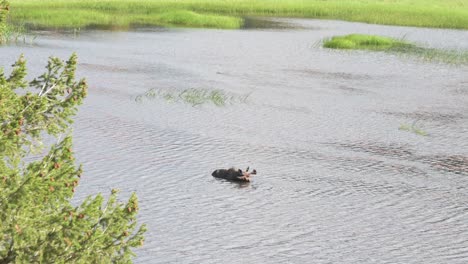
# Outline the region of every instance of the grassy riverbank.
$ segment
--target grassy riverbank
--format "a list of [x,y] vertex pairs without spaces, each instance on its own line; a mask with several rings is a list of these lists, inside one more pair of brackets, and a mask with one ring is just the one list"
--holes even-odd
[[379,0],[370,1],[356,0],[331,0],[327,1],[313,0],[11,0],[11,22],[16,23],[24,23],[33,27],[72,28],[97,27],[130,27],[134,25],[157,25],[166,26],[170,25],[195,27],[230,28],[242,27],[242,16],[266,16],[312,18],[333,19],[381,24],[426,27],[464,29],[468,29],[468,2],[463,0],[395,0],[391,1]]

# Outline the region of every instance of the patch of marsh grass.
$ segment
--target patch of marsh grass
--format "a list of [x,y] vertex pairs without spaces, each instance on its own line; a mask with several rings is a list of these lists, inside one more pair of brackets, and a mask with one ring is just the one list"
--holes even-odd
[[163,13],[156,16],[161,25],[175,26],[179,26],[190,25],[191,27],[214,28],[235,29],[241,27],[243,22],[241,18],[220,15],[202,14],[196,13],[192,11],[182,10],[175,10]]
[[408,124],[404,124],[400,125],[399,130],[410,132],[411,132],[417,135],[424,136],[428,136],[428,133],[422,129],[417,126],[416,127],[417,120],[410,125]]
[[99,10],[69,9],[56,9],[46,10],[42,7],[25,13],[16,14],[12,13],[13,21],[23,21],[27,24],[29,28],[38,29],[45,29],[49,28],[58,29],[95,28],[118,30],[127,30],[132,27],[137,26],[182,26],[231,29],[241,27],[242,23],[242,19],[235,17],[221,15],[201,14],[192,11],[182,10],[163,10],[150,14],[121,14]]
[[105,0],[100,2],[94,1],[46,1],[40,4],[35,1],[30,1],[29,4],[24,2],[18,3],[18,7],[11,13],[12,23],[26,23],[30,28],[37,29],[49,29],[97,28],[121,30],[127,30],[133,27],[142,26],[176,26],[231,29],[240,28],[244,20],[238,17],[212,13],[181,9],[170,7],[159,7],[155,1],[149,2],[144,0],[138,1],[127,1]]
[[222,90],[216,89],[194,88],[179,90],[181,89],[154,89],[156,88],[148,90],[145,94],[136,97],[134,101],[141,102],[144,100],[152,100],[160,98],[168,102],[181,102],[195,106],[202,105],[210,103],[216,106],[220,107],[224,106],[228,104],[241,103],[245,103],[250,95],[236,95],[227,93]]
[[336,36],[329,39],[325,41],[323,46],[327,48],[340,49],[349,49],[370,50],[385,51],[397,48],[409,47],[411,44],[395,39],[387,37],[371,35],[355,34],[351,34],[344,36]]
[[440,62],[450,64],[460,65],[464,65],[468,64],[468,50],[460,50],[440,49],[420,47],[415,45],[404,47],[396,47],[389,51],[397,54],[401,56],[410,57],[415,57],[424,61],[435,62]]
[[360,50],[383,51],[409,57],[415,57],[425,61],[440,62],[452,64],[468,64],[468,51],[458,50],[446,50],[421,47],[403,40],[382,36],[358,34],[349,34],[351,35],[337,36],[327,39],[323,43],[324,47],[333,49]]
[[27,35],[27,31],[25,27],[22,25],[16,25],[6,24],[5,26],[0,28],[0,44],[8,44],[13,43],[18,44],[22,43],[23,44],[28,44],[26,43],[32,44],[34,40],[37,37],[31,37]]
[[[164,25],[170,21],[174,22],[179,26],[186,26],[230,28],[240,23],[233,21],[246,16],[265,16],[333,19],[379,24],[426,27],[468,29],[468,2],[460,0],[394,0],[390,1],[336,0],[321,1],[317,0],[231,0],[225,1],[217,0],[75,0],[10,0],[12,9],[12,18],[14,23],[23,22],[42,27],[62,28],[67,27],[80,27],[84,28],[94,25],[150,25]],[[225,17],[221,19],[215,18],[216,22],[201,22],[200,17],[186,12],[194,12],[209,21],[213,20],[213,15],[219,15]],[[173,13],[178,10],[185,11]]]

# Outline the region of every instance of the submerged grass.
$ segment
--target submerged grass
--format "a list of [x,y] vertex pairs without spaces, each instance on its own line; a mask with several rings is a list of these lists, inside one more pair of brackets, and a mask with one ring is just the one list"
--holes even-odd
[[399,128],[399,130],[410,132],[411,132],[417,135],[424,136],[428,136],[428,133],[422,129],[418,127],[413,123],[412,125],[404,124],[402,124]]
[[401,56],[411,57],[415,57],[425,61],[434,62],[439,62],[451,64],[462,65],[468,65],[468,51],[464,50],[456,50],[428,48],[412,45],[412,46],[396,48],[390,51],[397,54]]
[[388,37],[380,36],[357,34],[351,34],[349,35],[333,37],[324,41],[323,46],[327,48],[337,49],[358,50],[362,50],[383,51],[404,56],[416,57],[423,60],[428,61],[440,62],[454,64],[468,64],[468,51],[458,50],[446,50],[431,48],[427,48],[418,46],[400,39],[396,39]]
[[237,95],[229,94],[221,90],[217,89],[193,88],[189,89],[180,90],[178,89],[151,89],[144,94],[136,97],[134,101],[141,102],[146,99],[147,100],[161,98],[169,102],[183,102],[195,106],[211,103],[218,107],[224,106],[228,104],[241,103],[245,103],[250,95]]
[[13,12],[11,19],[12,23],[26,22],[30,25],[40,27],[71,28],[97,26],[129,27],[133,25],[168,25],[225,28],[239,28],[242,24],[240,17],[249,16],[267,16],[336,19],[381,24],[426,27],[468,29],[468,2],[464,0],[377,0],[373,1],[353,0],[344,1],[339,0],[223,0],[76,0],[10,0]]

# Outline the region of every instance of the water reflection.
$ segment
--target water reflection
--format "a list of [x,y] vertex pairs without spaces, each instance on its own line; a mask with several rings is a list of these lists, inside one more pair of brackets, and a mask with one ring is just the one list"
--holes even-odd
[[289,23],[285,21],[280,21],[273,19],[264,18],[258,17],[244,17],[244,20],[242,28],[245,29],[301,29],[301,25],[299,24],[293,23]]

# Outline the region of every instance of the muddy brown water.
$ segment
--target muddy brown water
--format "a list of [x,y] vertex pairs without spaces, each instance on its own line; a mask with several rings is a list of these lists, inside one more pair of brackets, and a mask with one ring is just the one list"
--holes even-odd
[[[302,20],[277,20],[278,23],[294,25],[298,28],[227,30],[173,29],[138,30],[131,32],[83,31],[77,36],[46,32],[36,39],[33,45],[13,45],[0,48],[0,63],[7,67],[23,52],[28,60],[31,76],[41,73],[49,54],[65,58],[76,50],[80,58],[79,75],[86,76],[90,85],[90,93],[74,124],[75,150],[85,169],[84,179],[77,191],[76,201],[96,192],[108,193],[111,188],[121,188],[123,200],[133,191],[137,192],[140,202],[139,220],[149,226],[145,246],[137,250],[136,263],[468,263],[468,67],[427,62],[382,53],[334,51],[320,48],[316,43],[324,38],[339,34],[364,33],[401,37],[432,47],[468,50],[468,31],[382,26],[332,21]],[[135,98],[151,89],[182,89],[187,88],[220,89],[229,94],[250,94],[246,102],[219,107],[207,104],[194,107],[180,102],[171,103],[159,98],[136,102]],[[215,179],[210,175],[213,170],[230,166],[254,167],[259,173],[250,184],[241,185]],[[399,129],[403,125],[416,127],[426,132],[427,136]]]

